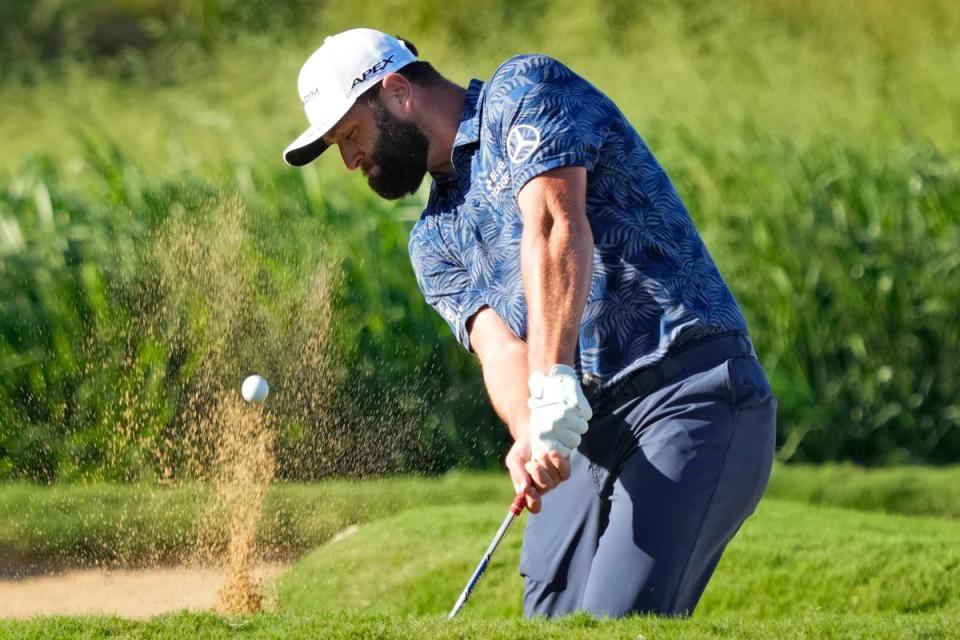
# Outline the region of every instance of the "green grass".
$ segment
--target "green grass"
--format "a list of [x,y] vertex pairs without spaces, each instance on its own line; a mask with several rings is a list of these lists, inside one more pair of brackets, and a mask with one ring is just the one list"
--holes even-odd
[[[960,84],[948,81],[960,66],[960,16],[951,0],[878,0],[738,3],[611,0],[490,0],[480,12],[467,0],[349,3],[268,3],[263,0],[104,0],[100,2],[13,0],[14,18],[0,28],[36,42],[0,38],[36,74],[0,78],[0,257],[0,479],[144,481],[167,471],[149,455],[165,437],[177,442],[183,391],[223,334],[262,336],[261,340],[234,339],[218,370],[229,387],[253,364],[273,382],[297,344],[287,340],[315,268],[336,283],[332,314],[335,354],[333,406],[295,413],[310,420],[284,419],[283,436],[310,453],[335,440],[361,457],[325,455],[327,461],[356,463],[357,469],[281,463],[293,478],[311,480],[333,474],[441,471],[457,466],[490,467],[505,446],[482,392],[479,369],[423,300],[406,255],[406,236],[426,194],[388,205],[373,198],[360,175],[348,175],[335,152],[303,170],[285,167],[278,153],[306,124],[294,91],[296,71],[325,33],[364,24],[403,34],[456,82],[488,77],[499,63],[517,52],[538,51],[557,56],[609,94],[630,118],[671,176],[750,323],[757,349],[780,399],[779,457],[790,462],[854,461],[862,464],[955,463],[960,457],[960,394],[953,378],[960,352]],[[67,41],[104,37],[117,12],[157,35],[156,47],[111,67],[64,49],[55,64],[40,56],[63,24]],[[194,278],[173,277],[151,258],[167,248],[148,232],[168,232],[179,223],[206,241],[220,269],[203,270]],[[402,413],[415,449],[385,461],[362,444],[378,441],[384,418]],[[210,293],[239,285],[248,318],[223,313]],[[132,412],[138,420],[132,435],[115,426]],[[203,205],[218,194],[231,207]]]
[[[210,506],[211,494],[199,484],[170,487],[94,483],[42,486],[24,483],[0,483],[0,554],[15,554],[28,562],[54,559],[71,565],[99,562],[137,563],[147,561],[173,562],[183,559],[184,549],[189,554],[203,536],[222,536],[223,531],[201,529],[201,514]],[[414,476],[357,481],[333,480],[310,484],[276,483],[268,494],[260,529],[260,542],[272,557],[297,556],[323,543],[350,524],[369,523],[413,508],[435,505],[489,505],[498,513],[509,502],[511,487],[505,476],[498,473],[451,473],[434,479]],[[885,469],[867,469],[851,466],[807,466],[776,465],[766,496],[771,498],[860,510],[953,519],[960,517],[960,468],[900,467]]]
[[[356,533],[325,545],[298,562],[278,583],[278,601],[283,610],[302,615],[315,611],[359,610],[403,616],[416,615],[437,615],[448,612],[507,512],[504,504],[487,503],[478,505],[463,504],[417,508],[359,527]],[[505,540],[484,576],[482,589],[470,604],[469,616],[505,617],[521,615],[519,595],[523,584],[516,569],[522,537],[519,524]]]
[[882,511],[890,513],[960,519],[960,466],[937,468],[918,466],[906,466],[866,469],[852,465],[797,466],[792,465],[778,465],[765,493],[766,497],[782,497],[807,503],[840,506],[852,509]]
[[[25,562],[52,560],[69,564],[91,564],[103,562],[136,563],[148,561],[172,562],[190,558],[199,542],[217,542],[224,534],[220,529],[205,529],[203,514],[214,505],[211,492],[202,486],[156,487],[147,485],[81,484],[42,486],[23,483],[0,484],[0,556],[15,554]],[[453,473],[439,478],[407,477],[357,481],[333,480],[307,485],[287,483],[273,484],[266,500],[260,528],[260,544],[271,557],[285,557],[300,554],[320,544],[350,524],[365,523],[412,507],[438,503],[471,503],[487,501],[509,504],[511,485],[503,475]]]
[[[488,77],[499,63],[515,53],[535,51],[551,54],[575,66],[611,95],[645,134],[658,138],[668,159],[684,154],[683,134],[712,140],[728,152],[746,144],[744,133],[784,134],[808,148],[834,136],[888,150],[908,139],[934,140],[955,149],[960,133],[954,114],[960,104],[960,88],[946,80],[958,66],[960,50],[953,35],[960,29],[960,17],[949,0],[920,0],[907,4],[885,0],[840,3],[818,0],[802,3],[741,2],[734,7],[721,2],[691,3],[567,0],[518,4],[505,0],[489,3],[481,13],[465,0],[406,3],[400,11],[392,1],[350,4],[304,4],[294,30],[265,29],[262,20],[224,34],[220,42],[201,50],[194,42],[172,41],[166,52],[119,78],[98,68],[69,63],[52,77],[24,84],[8,83],[0,110],[0,135],[6,144],[0,167],[11,169],[26,155],[51,154],[68,161],[81,153],[84,135],[118,141],[151,172],[196,172],[232,178],[234,166],[278,163],[280,151],[306,124],[294,91],[297,69],[325,35],[358,25],[379,28],[411,38],[423,55],[458,82]],[[237,26],[215,24],[217,8],[238,4],[227,0],[204,1],[214,31]],[[138,7],[148,22],[151,2],[144,0],[109,0],[121,10]],[[186,25],[199,25],[195,2],[179,1]],[[323,161],[323,175],[338,167],[338,157]],[[73,8],[84,19],[96,11]],[[35,23],[47,17],[38,9]]]
[[59,638],[165,640],[231,638],[310,639],[338,640],[423,638],[461,640],[476,638],[496,640],[577,640],[581,639],[664,640],[698,640],[703,638],[810,639],[886,640],[955,638],[960,618],[952,616],[881,615],[875,616],[853,615],[841,617],[814,613],[803,616],[788,614],[776,620],[696,619],[687,621],[641,618],[613,621],[599,621],[580,616],[554,622],[515,620],[489,620],[463,619],[451,622],[439,617],[405,617],[347,612],[303,616],[264,614],[241,620],[227,619],[211,614],[181,614],[161,616],[147,621],[130,621],[113,618],[48,618],[22,622],[0,622],[0,638],[35,639]]
[[[180,638],[184,637],[353,638],[639,638],[949,638],[960,621],[960,524],[948,509],[938,518],[892,513],[931,509],[928,492],[953,490],[947,479],[958,470],[909,468],[871,471],[850,467],[817,469],[777,466],[770,492],[729,548],[691,621],[635,618],[601,622],[582,615],[553,623],[519,620],[522,583],[516,569],[522,536],[519,527],[510,533],[461,618],[451,624],[444,618],[504,514],[511,490],[503,475],[453,474],[439,478],[402,478],[356,482],[333,481],[307,485],[279,485],[271,491],[264,526],[293,548],[316,547],[275,582],[276,610],[250,617],[225,618],[210,614],[174,614],[139,622],[103,617],[0,621],[0,638]],[[150,505],[134,523],[142,524],[141,539],[165,536],[165,509],[185,520],[195,517],[195,488],[157,490],[111,485],[44,487],[0,484],[0,556],[15,544],[50,538],[64,548],[82,548],[67,540],[94,540],[105,533],[100,523],[138,503]],[[808,503],[812,486],[822,487],[817,500],[851,501],[841,485],[855,485],[867,511]],[[886,500],[893,477],[906,485],[898,501]],[[330,534],[352,523],[360,523],[354,533],[333,541]]]
[[[755,619],[779,617],[785,613],[915,613],[960,614],[960,523],[935,519],[894,516],[807,505],[770,499],[765,501],[730,546],[702,600],[698,615],[708,617],[727,615]],[[319,611],[357,610],[398,615],[434,615],[448,611],[505,513],[501,505],[461,505],[413,509],[359,528],[354,535],[325,545],[296,564],[279,582],[279,604],[283,610],[302,615]],[[514,533],[502,546],[465,614],[471,617],[510,617],[520,615],[521,580],[517,574],[521,536]]]

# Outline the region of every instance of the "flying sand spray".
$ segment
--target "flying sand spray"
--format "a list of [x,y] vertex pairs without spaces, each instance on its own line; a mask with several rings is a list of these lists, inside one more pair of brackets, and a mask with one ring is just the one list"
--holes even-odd
[[[250,574],[256,561],[256,530],[265,497],[275,470],[275,459],[272,453],[275,435],[271,417],[257,406],[255,411],[234,402],[225,401],[221,408],[224,419],[217,469],[216,486],[219,502],[226,508],[229,537],[225,559],[225,583],[218,592],[219,609],[226,614],[256,613],[263,607],[262,587]],[[269,384],[261,376],[251,375],[241,385],[241,395],[247,403],[259,405],[269,394]]]

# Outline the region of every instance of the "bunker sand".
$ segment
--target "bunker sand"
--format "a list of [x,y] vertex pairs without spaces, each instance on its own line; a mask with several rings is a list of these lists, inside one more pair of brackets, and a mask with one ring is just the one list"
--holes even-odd
[[[27,618],[44,615],[116,615],[127,618],[143,618],[186,609],[195,611],[215,609],[218,605],[218,591],[224,587],[225,577],[223,567],[172,567],[168,568],[97,570],[73,570],[58,574],[17,579],[0,579],[0,618]],[[264,584],[284,571],[287,565],[263,563],[251,569],[250,574],[254,581]]]

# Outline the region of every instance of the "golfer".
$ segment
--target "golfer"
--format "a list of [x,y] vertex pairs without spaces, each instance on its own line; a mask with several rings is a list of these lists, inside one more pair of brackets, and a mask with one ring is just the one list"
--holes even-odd
[[504,62],[487,82],[472,80],[465,89],[443,78],[408,42],[374,30],[356,29],[328,37],[302,67],[297,88],[311,126],[283,152],[288,164],[304,165],[335,144],[349,170],[361,169],[375,193],[391,200],[416,192],[427,172],[433,177],[427,206],[409,238],[409,253],[424,299],[442,315],[460,342],[480,359],[489,399],[515,439],[505,462],[517,490],[526,492],[529,511],[520,566],[525,582],[524,606],[527,616],[556,616],[582,610],[600,616],[623,616],[637,611],[679,616],[692,613],[728,542],[756,506],[768,480],[774,447],[776,401],[752,347],[744,318],[667,174],[611,99],[561,63],[545,55],[519,55]]

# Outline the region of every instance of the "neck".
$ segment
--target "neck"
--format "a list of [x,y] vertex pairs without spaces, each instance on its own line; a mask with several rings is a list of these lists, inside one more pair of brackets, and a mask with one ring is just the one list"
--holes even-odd
[[451,157],[454,140],[459,127],[467,90],[449,81],[442,85],[425,89],[423,93],[424,104],[430,104],[430,109],[425,111],[430,115],[421,125],[429,143],[427,163],[429,172],[437,174],[453,174],[453,167]]

